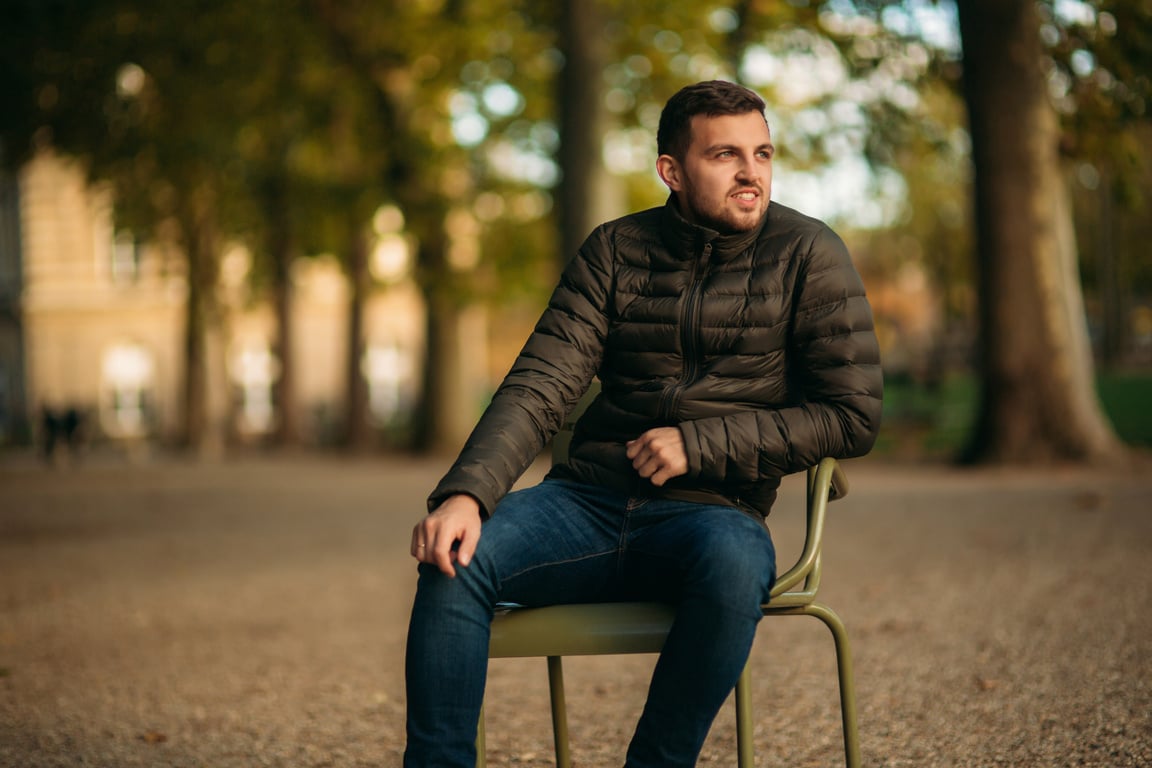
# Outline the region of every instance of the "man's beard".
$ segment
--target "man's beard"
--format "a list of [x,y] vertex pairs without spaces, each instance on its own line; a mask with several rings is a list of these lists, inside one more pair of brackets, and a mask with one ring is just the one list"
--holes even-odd
[[[759,227],[767,211],[768,197],[764,189],[758,185],[754,185],[765,204],[761,209],[741,215],[732,211],[723,204],[716,206],[709,206],[706,200],[691,187],[687,191],[687,203],[689,211],[681,213],[688,213],[693,220],[700,225],[726,235],[747,232]],[[724,199],[725,203],[730,197],[726,196]],[[751,187],[741,187],[746,189]]]

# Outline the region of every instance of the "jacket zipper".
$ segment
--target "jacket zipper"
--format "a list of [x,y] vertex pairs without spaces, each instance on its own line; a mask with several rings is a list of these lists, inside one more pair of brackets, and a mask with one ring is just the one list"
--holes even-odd
[[678,403],[683,390],[698,374],[698,352],[701,334],[700,315],[705,277],[712,250],[712,243],[705,243],[698,257],[693,264],[693,273],[688,292],[681,313],[680,321],[681,339],[683,351],[681,376],[677,384],[665,390],[661,410],[661,417],[666,421],[671,422],[678,407]]

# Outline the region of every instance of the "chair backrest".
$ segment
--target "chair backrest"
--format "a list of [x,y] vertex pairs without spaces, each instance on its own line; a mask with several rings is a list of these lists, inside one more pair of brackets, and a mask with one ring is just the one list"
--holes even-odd
[[789,604],[806,604],[813,600],[820,584],[822,541],[828,502],[845,497],[848,491],[847,479],[838,461],[826,457],[817,465],[807,469],[805,542],[796,563],[789,569],[779,576],[771,592],[770,604],[777,606]]

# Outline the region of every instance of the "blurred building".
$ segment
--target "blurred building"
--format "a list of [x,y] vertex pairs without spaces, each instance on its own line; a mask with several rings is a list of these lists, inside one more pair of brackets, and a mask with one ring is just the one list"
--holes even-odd
[[[110,195],[89,185],[75,162],[43,152],[22,168],[17,179],[0,179],[0,445],[27,442],[30,433],[42,440],[54,421],[69,413],[79,416],[88,441],[165,442],[177,439],[181,421],[186,284],[183,255],[172,245],[138,242],[129,232],[115,230]],[[281,370],[270,350],[275,328],[271,308],[246,293],[249,256],[239,246],[228,249],[222,271],[221,298],[226,309],[221,338],[211,345],[209,406],[227,421],[223,432],[235,438],[257,438],[275,428],[278,406],[272,402],[272,387]],[[348,287],[335,259],[302,259],[294,271],[298,403],[293,403],[311,442],[330,440],[346,398]],[[360,366],[368,381],[373,422],[382,429],[409,411],[418,385],[424,331],[422,301],[413,284],[402,280],[372,296],[365,307],[366,355]]]

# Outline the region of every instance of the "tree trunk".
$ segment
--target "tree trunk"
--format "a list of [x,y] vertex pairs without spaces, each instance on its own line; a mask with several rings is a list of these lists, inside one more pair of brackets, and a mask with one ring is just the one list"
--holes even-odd
[[1080,284],[1069,194],[1060,166],[1058,120],[1047,96],[1035,0],[959,0],[958,7],[964,56],[964,89],[968,107],[974,167],[980,324],[981,396],[974,433],[962,458],[971,462],[1028,463],[1063,460],[1094,461],[1117,456],[1120,446],[1098,402]]
[[1127,318],[1129,310],[1129,303],[1122,279],[1120,266],[1122,262],[1121,254],[1118,250],[1115,232],[1117,219],[1113,202],[1115,192],[1110,168],[1106,164],[1102,169],[1101,182],[1096,195],[1098,202],[1097,225],[1098,288],[1101,311],[1101,339],[1100,360],[1105,369],[1114,368],[1121,363],[1127,344]]
[[211,371],[209,339],[213,327],[218,326],[216,288],[218,272],[217,245],[214,205],[209,192],[202,189],[190,193],[181,210],[180,224],[184,241],[188,269],[184,347],[183,423],[181,444],[193,453],[201,454],[219,451],[223,443],[222,424],[214,423],[211,392]]
[[605,16],[602,0],[562,0],[559,40],[565,63],[558,80],[559,146],[557,158],[562,178],[555,191],[559,231],[559,266],[563,267],[594,228],[606,220],[621,214],[612,181],[603,163],[602,138],[606,132],[608,117],[603,98],[603,73],[608,57],[604,34]]
[[373,430],[370,421],[368,404],[369,398],[368,383],[362,368],[365,350],[364,314],[369,282],[368,253],[368,241],[361,221],[354,218],[348,237],[347,271],[350,288],[348,335],[347,341],[348,353],[346,377],[345,430],[345,444],[348,449],[355,452],[364,452],[372,447]]
[[[383,187],[390,192],[404,213],[410,231],[417,240],[417,280],[426,302],[427,353],[422,368],[421,397],[413,416],[412,449],[418,451],[459,450],[461,432],[472,427],[474,413],[466,426],[458,422],[459,406],[469,395],[460,385],[462,377],[447,371],[458,371],[460,346],[457,342],[463,292],[446,259],[448,244],[444,226],[450,203],[437,174],[427,168],[425,152],[430,148],[426,129],[413,123],[412,114],[419,91],[410,71],[388,56],[375,56],[368,52],[375,47],[356,44],[360,32],[340,17],[337,3],[317,3],[314,7],[334,38],[333,51],[358,69],[369,72],[374,85],[376,115],[395,146],[406,150],[392,153],[382,169]],[[463,16],[465,4],[453,3],[443,7],[444,23],[457,23]],[[484,375],[482,371],[469,371],[472,381]]]
[[294,295],[291,272],[293,255],[291,224],[284,178],[273,178],[266,182],[264,193],[268,256],[272,273],[273,304],[276,320],[276,337],[272,352],[279,365],[279,374],[273,385],[273,400],[277,417],[274,442],[281,447],[298,445],[300,441],[299,419],[296,388],[295,340],[293,318]]
[[414,449],[428,453],[451,453],[459,451],[478,418],[480,404],[477,392],[485,376],[484,367],[469,364],[486,346],[486,340],[468,329],[469,305],[463,302],[458,289],[453,289],[453,278],[445,260],[446,240],[428,229],[426,238],[421,241],[419,261],[428,277],[423,286],[426,305],[426,354],[422,371],[421,399],[414,424]]

